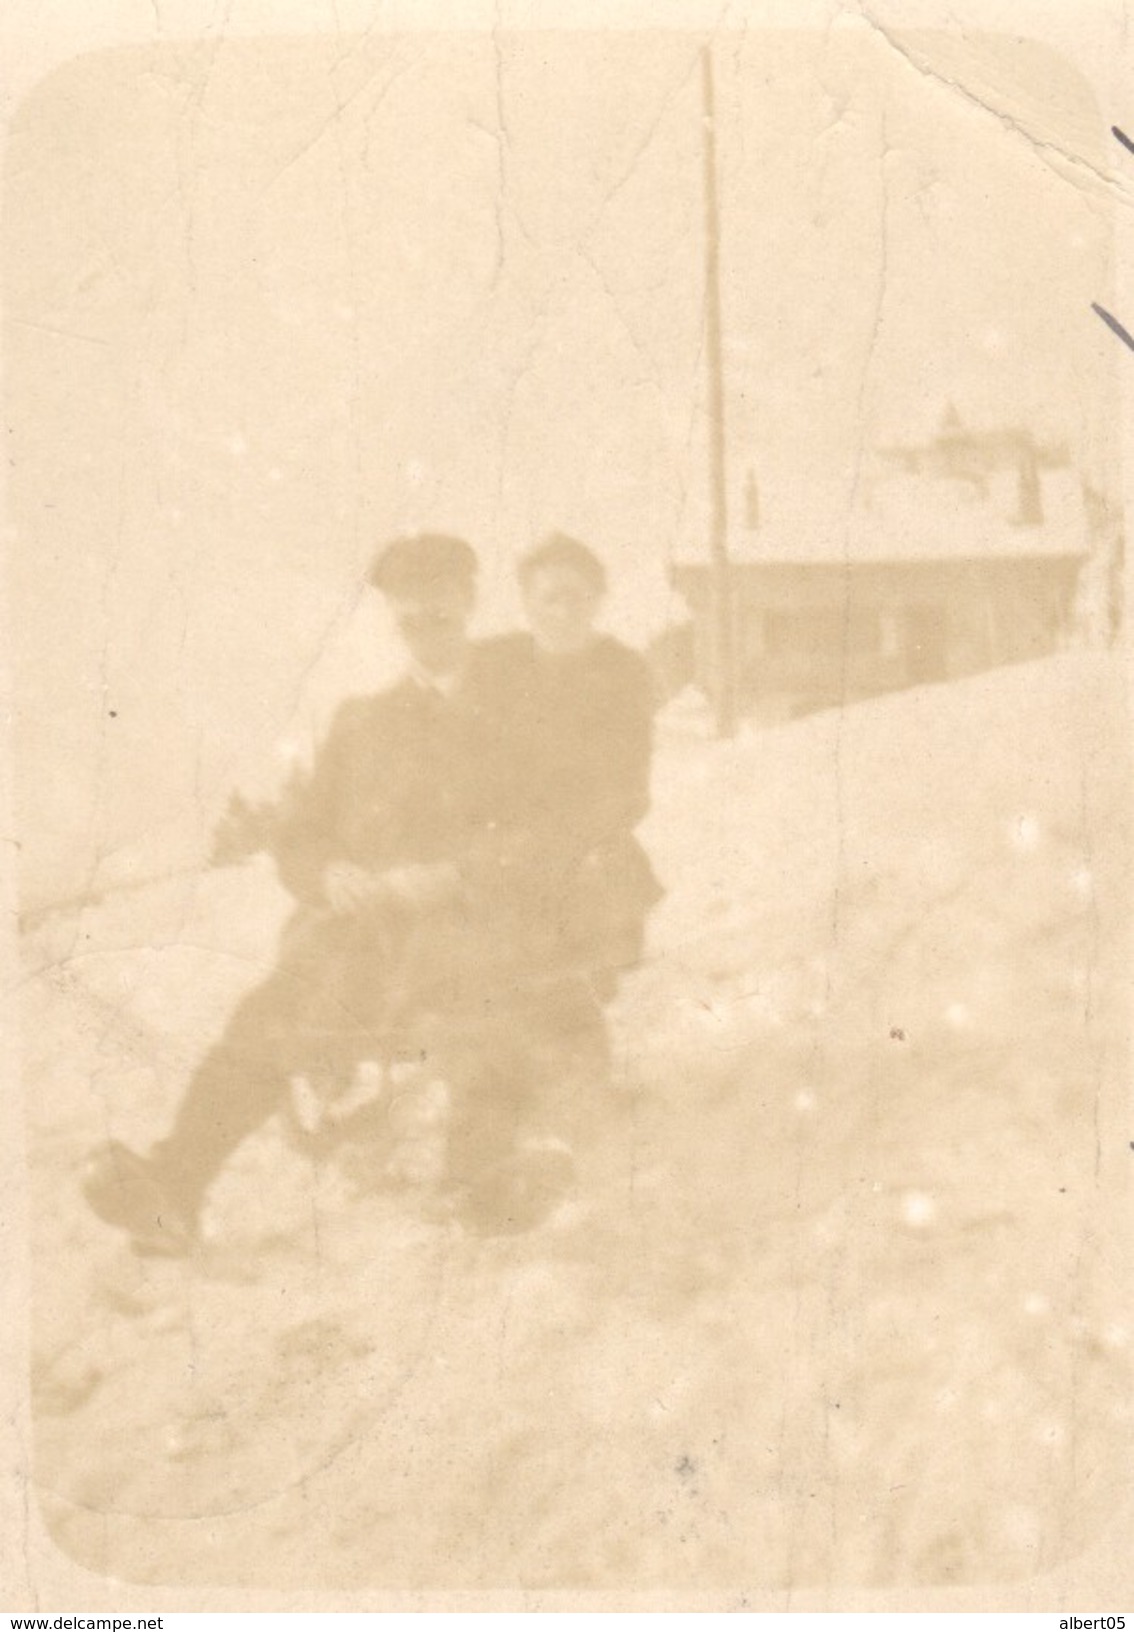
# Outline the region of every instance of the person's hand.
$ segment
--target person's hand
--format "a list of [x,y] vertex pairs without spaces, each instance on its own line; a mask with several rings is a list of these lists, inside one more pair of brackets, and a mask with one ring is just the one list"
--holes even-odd
[[386,871],[382,876],[386,897],[416,911],[422,911],[445,904],[452,900],[459,888],[459,875],[455,866],[447,863],[410,863]]
[[410,863],[379,871],[344,861],[330,864],[323,873],[323,894],[334,912],[345,914],[385,903],[416,911],[424,911],[451,901],[459,889],[459,875],[456,867],[446,863]]
[[266,802],[252,803],[235,791],[225,812],[214,831],[210,866],[227,866],[243,862],[262,850],[271,848],[275,814],[274,807]]
[[338,861],[330,864],[325,868],[322,879],[323,893],[332,910],[340,915],[359,910],[387,898],[388,892],[383,874],[348,861]]

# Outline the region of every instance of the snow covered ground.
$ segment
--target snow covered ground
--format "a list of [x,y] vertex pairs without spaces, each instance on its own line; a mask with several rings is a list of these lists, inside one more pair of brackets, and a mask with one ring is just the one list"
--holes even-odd
[[81,1206],[76,1181],[85,1151],[109,1132],[142,1143],[161,1129],[204,1039],[269,960],[285,902],[259,866],[170,883],[39,930],[30,945],[25,1064],[35,1191],[37,1473],[42,1511],[60,1547],[91,1570],[141,1582],[333,1587],[728,1592],[1023,1581],[1043,1574],[1120,1525],[1131,1463],[1129,1184],[1127,909],[1129,768],[1122,678],[1103,657],[1066,656],[714,743],[684,699],[663,720],[648,845],[669,891],[654,920],[650,954],[613,1011],[617,1077],[579,1195],[530,1235],[480,1239],[433,1217],[412,1195],[356,1197],[336,1166],[313,1167],[272,1127],[243,1151],[214,1198],[214,1250],[196,1265],[133,1258]]

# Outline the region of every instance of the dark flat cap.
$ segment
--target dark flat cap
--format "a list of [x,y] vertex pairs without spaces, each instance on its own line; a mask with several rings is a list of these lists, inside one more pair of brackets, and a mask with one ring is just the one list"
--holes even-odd
[[470,584],[475,580],[479,564],[475,552],[469,544],[456,536],[430,533],[396,539],[381,548],[373,561],[368,577],[369,583],[383,592],[394,593],[417,590],[440,581],[455,580]]

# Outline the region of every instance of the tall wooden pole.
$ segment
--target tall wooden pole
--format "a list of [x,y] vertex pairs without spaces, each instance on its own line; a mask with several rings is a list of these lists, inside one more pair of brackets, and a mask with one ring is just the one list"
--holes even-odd
[[711,47],[707,44],[702,50],[702,76],[704,115],[705,260],[711,504],[711,687],[717,734],[722,737],[735,736],[737,721],[732,579],[728,548],[728,519],[720,280],[720,228],[717,190],[714,87]]

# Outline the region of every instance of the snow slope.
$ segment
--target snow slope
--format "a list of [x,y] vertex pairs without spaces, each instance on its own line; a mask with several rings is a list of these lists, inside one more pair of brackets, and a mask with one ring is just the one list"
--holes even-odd
[[37,1470],[42,1510],[59,1545],[89,1568],[137,1581],[387,1589],[597,1590],[603,1608],[632,1591],[689,1592],[739,1604],[741,1595],[906,1584],[931,1589],[1035,1579],[1121,1523],[1130,1459],[1129,1140],[1126,970],[1129,772],[1122,676],[1102,657],[1063,657],[715,743],[703,737],[686,699],[663,720],[648,844],[670,892],[655,916],[648,962],[626,985],[612,1016],[617,1072],[576,1199],[531,1235],[478,1240],[396,1196],[355,1198],[341,1171],[311,1166],[271,1128],[243,1151],[214,1198],[215,1253],[198,1266],[134,1260],[81,1208],[75,1179],[85,1148],[108,1131],[141,1141],[159,1131],[205,1033],[270,958],[283,900],[256,868],[168,886],[43,929],[31,947],[25,1070],[37,1192]]

